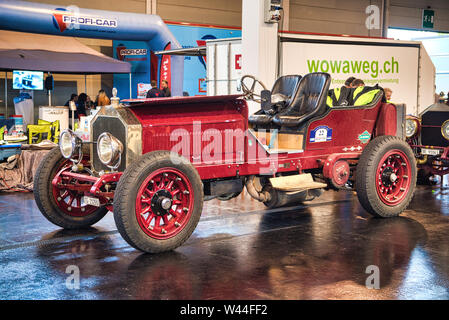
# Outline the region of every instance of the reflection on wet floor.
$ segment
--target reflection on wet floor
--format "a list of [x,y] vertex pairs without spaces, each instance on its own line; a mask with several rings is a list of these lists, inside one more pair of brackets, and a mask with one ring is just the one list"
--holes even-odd
[[[118,234],[111,214],[89,229],[77,231],[62,230],[48,222],[40,213],[34,203],[33,195],[28,193],[0,194],[0,299],[449,299],[449,188],[419,187],[409,208],[401,217],[392,219],[373,219],[361,208],[353,192],[325,192],[323,196],[302,206],[268,210],[261,204],[244,194],[228,202],[211,201],[205,203],[202,219],[193,235],[183,246],[172,252],[158,255],[145,255],[131,248]],[[379,266],[380,278],[380,290],[366,288],[367,266]],[[80,271],[80,289],[68,289],[66,285],[68,266],[77,266]]]

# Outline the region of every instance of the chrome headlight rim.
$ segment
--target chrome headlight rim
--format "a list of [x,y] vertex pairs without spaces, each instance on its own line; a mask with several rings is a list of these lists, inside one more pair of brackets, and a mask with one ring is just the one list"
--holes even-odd
[[[67,159],[74,160],[73,158],[77,156],[80,158],[81,156],[82,139],[77,136],[73,131],[69,129],[64,129],[60,134],[59,141],[59,145],[60,151],[63,157]],[[71,146],[70,153],[66,153],[65,150],[66,149],[64,145],[65,140],[65,136],[69,135],[70,144]]]
[[[112,169],[115,169],[119,167],[121,162],[121,156],[123,152],[123,144],[118,139],[108,132],[104,132],[98,137],[97,142],[97,154],[101,163],[107,166]],[[110,144],[110,157],[104,159],[101,148],[102,148],[104,139],[108,139]]]
[[[412,118],[407,118],[406,121],[406,125],[405,130],[406,138],[409,139],[414,137],[418,133],[419,123],[418,119]],[[412,133],[408,133],[408,124],[409,124],[412,123],[413,127],[413,131]]]
[[445,130],[446,132],[445,128],[449,128],[449,119],[445,121],[444,121],[441,127],[441,132],[443,137],[447,140],[449,140],[449,135],[445,135]]

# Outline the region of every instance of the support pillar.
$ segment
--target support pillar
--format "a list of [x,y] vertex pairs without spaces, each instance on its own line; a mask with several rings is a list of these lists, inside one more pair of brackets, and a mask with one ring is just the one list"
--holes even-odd
[[[277,76],[278,44],[278,23],[264,23],[264,0],[242,0],[242,75],[253,75],[264,83],[270,90]],[[250,115],[260,109],[260,105],[255,103],[249,103],[249,109]]]

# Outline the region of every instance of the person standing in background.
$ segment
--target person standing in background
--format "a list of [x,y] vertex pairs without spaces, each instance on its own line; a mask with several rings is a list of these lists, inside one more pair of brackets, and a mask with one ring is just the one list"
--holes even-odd
[[75,102],[76,105],[78,99],[78,95],[73,93],[70,98],[71,99],[67,101],[64,106],[69,106],[69,105],[71,101]]
[[159,89],[158,89],[157,85],[157,81],[153,80],[151,82],[151,87],[152,87],[147,93],[146,98],[159,98],[164,97],[164,93]]
[[98,94],[96,98],[95,105],[96,106],[103,106],[110,105],[110,100],[108,96],[106,95],[105,90],[101,89]]
[[75,118],[80,119],[81,116],[86,116],[86,103],[88,99],[88,97],[86,93],[81,93],[78,97],[77,110],[75,113]]
[[85,106],[86,110],[87,113],[88,111],[89,115],[92,108],[93,110],[95,107],[95,103],[91,100],[90,96],[87,95]]
[[164,95],[164,97],[171,97],[171,93],[168,82],[167,80],[162,80],[161,85],[162,89],[161,89]]

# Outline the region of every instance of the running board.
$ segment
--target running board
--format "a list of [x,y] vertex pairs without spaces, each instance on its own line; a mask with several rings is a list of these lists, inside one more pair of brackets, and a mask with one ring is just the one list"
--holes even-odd
[[282,191],[290,192],[295,191],[303,191],[312,189],[316,189],[323,188],[327,187],[327,184],[323,183],[315,182],[311,174],[301,174],[297,175],[285,176],[280,177],[270,178],[270,182],[273,188]]

